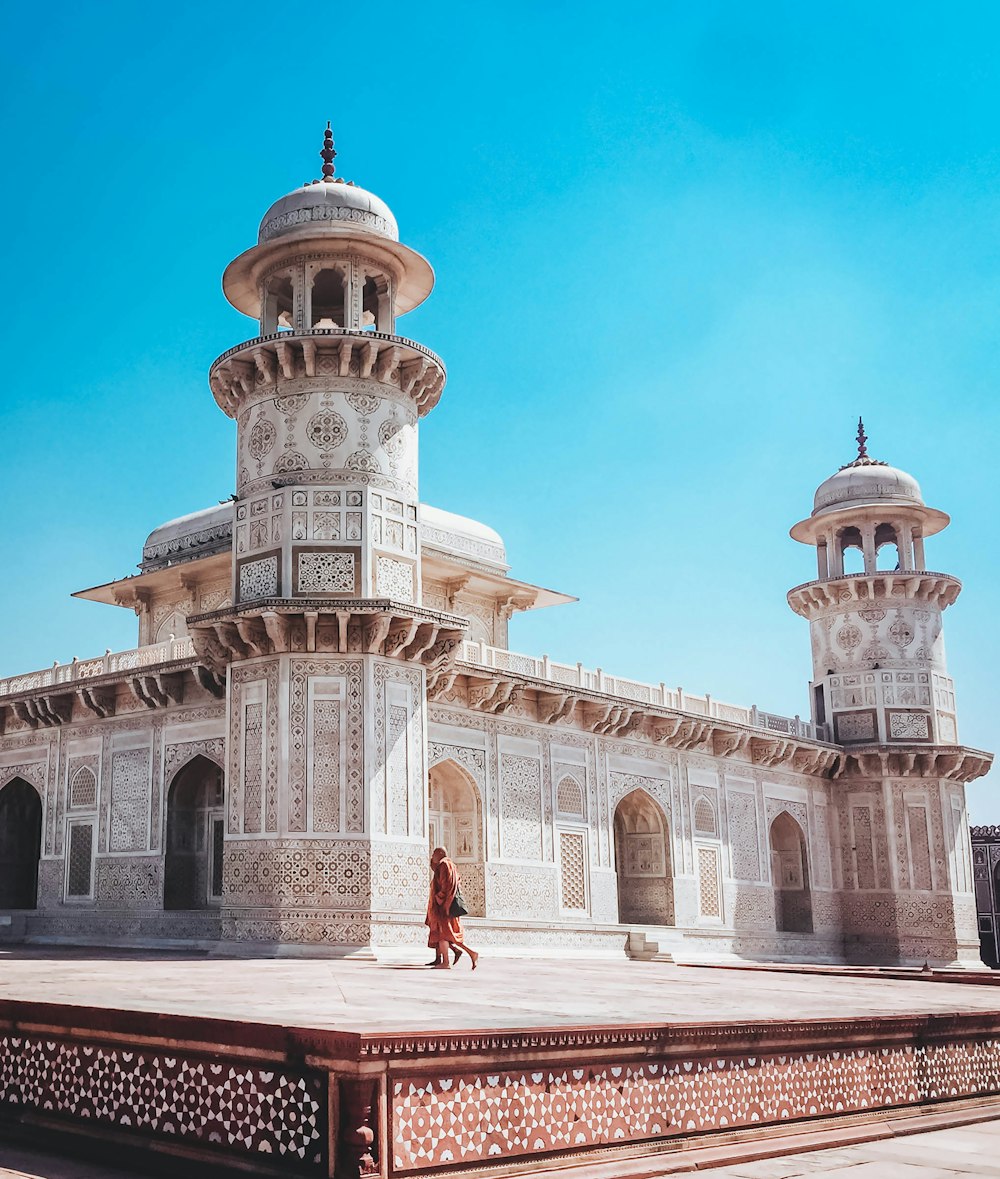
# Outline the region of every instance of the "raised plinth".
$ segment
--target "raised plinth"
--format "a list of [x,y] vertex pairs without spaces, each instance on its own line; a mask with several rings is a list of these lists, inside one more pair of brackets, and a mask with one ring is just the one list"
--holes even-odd
[[283,332],[250,340],[226,351],[211,365],[209,382],[217,403],[228,416],[236,418],[244,401],[258,386],[305,378],[351,377],[376,381],[394,387],[412,400],[420,416],[426,415],[439,401],[446,379],[445,366],[439,357],[427,348],[407,338],[370,331],[338,329],[317,329],[307,332]]
[[797,586],[788,592],[787,599],[791,608],[802,617],[813,618],[830,610],[845,607],[850,609],[859,604],[891,605],[899,601],[926,602],[942,610],[955,602],[962,588],[961,580],[947,574],[922,571],[896,571],[884,573],[857,574],[819,580]]
[[991,986],[841,976],[833,970],[814,976],[640,964],[483,961],[474,975],[351,962],[269,962],[98,960],[67,956],[6,959],[0,985],[0,1108],[4,1120],[43,1135],[57,1129],[105,1141],[110,1153],[129,1145],[264,1174],[359,1177],[533,1172],[576,1162],[603,1163],[609,1175],[623,1173],[630,1159],[710,1146],[739,1153],[745,1143],[800,1130],[854,1126],[874,1135],[893,1115],[933,1109],[944,1117],[1000,1094],[1000,1000]]

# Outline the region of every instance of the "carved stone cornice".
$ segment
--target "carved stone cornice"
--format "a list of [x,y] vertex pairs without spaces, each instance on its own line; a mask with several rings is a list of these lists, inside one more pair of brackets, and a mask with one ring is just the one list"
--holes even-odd
[[951,575],[933,572],[907,571],[895,571],[870,574],[858,574],[819,580],[797,586],[788,592],[787,601],[794,612],[808,619],[845,608],[850,609],[855,605],[877,603],[884,605],[900,601],[917,601],[930,603],[942,610],[955,602],[962,588],[962,583]]
[[451,671],[448,689],[459,675],[467,682],[467,700],[474,710],[495,714],[507,711],[517,702],[534,700],[538,722],[549,725],[568,720],[580,728],[602,736],[621,737],[634,736],[675,749],[738,758],[763,766],[778,766],[815,776],[830,777],[839,763],[842,750],[804,737],[777,735],[715,718],[695,716],[665,707],[612,697],[605,693],[574,686],[561,687],[539,678],[459,661]]
[[446,370],[440,358],[423,346],[406,338],[368,331],[340,329],[317,329],[310,332],[283,332],[250,340],[223,353],[210,367],[209,382],[216,401],[228,416],[236,418],[244,401],[262,386],[275,386],[282,380],[316,377],[317,359],[326,355],[334,357],[337,374],[374,380],[391,386],[413,401],[419,416],[424,416],[438,403],[446,380]]
[[229,664],[264,655],[313,652],[375,654],[422,664],[427,673],[429,689],[437,689],[443,677],[451,676],[468,621],[461,617],[387,599],[328,600],[296,599],[265,599],[187,619],[197,655],[208,671],[223,681]]
[[910,748],[881,745],[853,747],[844,755],[834,777],[849,779],[865,779],[894,777],[911,778],[945,779],[965,783],[972,781],[986,774],[993,762],[993,754],[961,746],[937,746]]
[[225,678],[220,679],[193,659],[177,660],[88,677],[86,681],[40,685],[30,690],[0,699],[0,729],[6,710],[33,729],[54,727],[72,722],[75,702],[87,714],[102,719],[113,717],[116,711],[116,689],[118,685],[128,685],[137,700],[151,709],[171,706],[183,702],[186,686],[192,679],[218,698],[225,696]]

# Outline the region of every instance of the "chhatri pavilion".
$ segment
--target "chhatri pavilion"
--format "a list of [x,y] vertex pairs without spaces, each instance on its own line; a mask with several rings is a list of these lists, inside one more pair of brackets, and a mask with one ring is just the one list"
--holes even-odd
[[379,197],[335,176],[333,139],[327,132],[321,178],[283,196],[264,213],[255,242],[225,269],[224,296],[251,321],[247,336],[211,363],[208,382],[220,410],[235,422],[237,486],[231,501],[156,527],[145,541],[137,574],[76,595],[136,611],[136,648],[0,680],[0,935],[13,941],[211,947],[234,953],[399,956],[423,946],[429,846],[446,844],[460,869],[476,944],[510,952],[702,960],[765,959],[825,963],[980,964],[964,785],[987,771],[992,756],[960,744],[953,683],[945,665],[942,619],[961,582],[933,568],[933,539],[949,518],[926,504],[914,477],[870,456],[860,427],[857,457],[822,481],[792,536],[813,550],[787,603],[809,624],[813,668],[808,722],[509,650],[507,629],[513,614],[573,600],[510,575],[505,543],[490,526],[419,501],[418,431],[445,391],[445,364],[430,349],[400,333],[403,317],[432,293],[432,266],[401,240],[392,211]]

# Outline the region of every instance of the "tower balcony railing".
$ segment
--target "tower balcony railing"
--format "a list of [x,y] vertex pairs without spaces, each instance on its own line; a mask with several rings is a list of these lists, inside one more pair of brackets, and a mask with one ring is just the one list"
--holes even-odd
[[306,331],[295,331],[288,329],[253,338],[236,345],[222,353],[211,365],[212,369],[248,348],[274,342],[288,342],[305,339],[314,339],[318,341],[328,338],[335,340],[346,339],[363,342],[374,340],[405,347],[423,354],[443,369],[445,364],[438,355],[422,344],[406,337],[371,330],[332,328],[317,328]]
[[[822,741],[829,741],[827,726],[817,726],[796,716],[789,717],[719,701],[708,695],[690,694],[680,687],[670,688],[663,683],[651,684],[605,673],[602,669],[587,669],[581,664],[565,664],[550,660],[547,656],[535,657],[472,641],[463,641],[460,661],[479,667],[528,676],[570,688],[575,687],[621,698],[632,702],[659,706],[705,717],[734,723],[776,734]],[[196,659],[193,639],[185,636],[120,652],[107,651],[100,657],[54,664],[48,668],[0,679],[0,698],[86,681],[101,676],[127,672]]]
[[826,742],[830,740],[827,726],[760,710],[756,706],[746,707],[718,701],[707,694],[703,696],[689,693],[680,687],[672,688],[663,683],[653,684],[609,674],[600,669],[587,669],[581,664],[560,664],[544,656],[538,657],[514,652],[474,641],[464,641],[460,659],[467,664],[533,677],[571,688],[576,687],[618,697],[633,702],[653,705],[738,724],[772,733]]
[[281,377],[286,380],[322,375],[371,379],[394,386],[413,401],[421,417],[437,403],[446,380],[446,369],[442,360],[428,348],[408,338],[370,330],[335,328],[316,328],[305,331],[281,331],[253,338],[230,348],[215,360],[209,369],[209,383],[218,404],[230,416],[237,416],[242,401],[253,393],[259,380],[271,385]]
[[120,652],[107,651],[103,656],[83,660],[75,659],[63,665],[57,662],[48,668],[0,679],[0,697],[14,696],[61,685],[68,685],[110,674],[122,673],[196,658],[193,640],[185,636]]

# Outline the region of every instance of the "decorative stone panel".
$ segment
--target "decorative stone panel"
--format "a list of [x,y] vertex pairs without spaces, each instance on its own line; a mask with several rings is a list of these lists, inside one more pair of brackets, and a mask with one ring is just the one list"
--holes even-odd
[[699,845],[697,849],[699,916],[703,918],[721,920],[723,916],[719,864],[718,848]]
[[781,1055],[727,1056],[718,1054],[614,1064],[577,1064],[556,1069],[547,1064],[507,1070],[396,1077],[390,1092],[392,1161],[396,1171],[419,1172],[446,1166],[483,1166],[556,1151],[575,1151],[755,1126],[918,1104],[942,1097],[971,1097],[1000,1092],[1000,1039],[987,1039],[979,1042],[787,1052]]
[[895,709],[888,709],[886,713],[889,740],[928,742],[933,739],[930,727],[930,717],[925,713],[913,710]]
[[208,1148],[235,1161],[267,1158],[301,1172],[324,1174],[327,1099],[324,1078],[269,1065],[263,1068],[248,1061],[231,1062],[174,1051],[164,1052],[91,1042],[9,1035],[0,1036],[0,1103],[9,1109],[37,1111],[51,1121],[95,1130],[121,1128],[143,1140]]
[[297,592],[301,594],[322,593],[354,594],[356,589],[356,553],[348,551],[323,550],[319,551],[299,551],[297,559]]
[[583,832],[559,831],[559,842],[561,899],[561,906],[564,910],[577,911],[587,911],[587,868],[586,838]]
[[376,560],[376,594],[381,597],[387,597],[403,603],[412,603],[414,599],[414,566],[410,563],[379,555]]
[[369,906],[372,891],[370,847],[365,840],[325,839],[319,840],[240,840],[228,839],[225,845],[224,901],[228,907],[339,909],[364,909]]
[[837,743],[844,744],[866,742],[873,742],[878,740],[878,732],[876,714],[875,709],[869,709],[850,712],[834,713],[834,726]]
[[265,598],[280,596],[280,569],[279,554],[272,553],[258,558],[238,562],[237,573],[238,598],[240,602],[245,602]]
[[140,851],[148,848],[148,833],[150,790],[149,778],[150,758],[149,749],[118,750],[112,755],[111,776],[111,806],[109,847],[111,851]]
[[728,823],[729,839],[733,879],[755,882],[761,880],[759,830],[756,798],[753,793],[729,789],[727,793]]
[[500,757],[501,803],[501,838],[504,858],[511,859],[542,860],[541,821],[541,764],[538,758],[505,753]]

